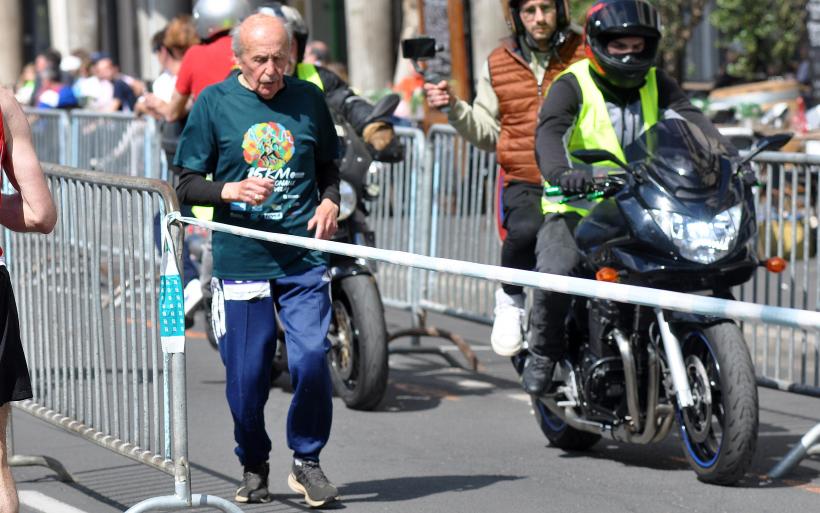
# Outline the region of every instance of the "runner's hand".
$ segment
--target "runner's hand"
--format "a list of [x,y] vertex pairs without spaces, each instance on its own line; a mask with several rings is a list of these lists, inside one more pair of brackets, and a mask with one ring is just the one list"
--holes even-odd
[[315,213],[308,223],[308,231],[316,230],[315,238],[326,240],[330,239],[335,233],[337,229],[337,219],[339,211],[339,206],[329,199],[324,199],[317,208]]
[[266,178],[254,177],[250,177],[239,182],[228,182],[223,187],[221,195],[223,201],[228,202],[243,202],[249,205],[256,206],[261,204],[271,195],[273,188],[273,181]]

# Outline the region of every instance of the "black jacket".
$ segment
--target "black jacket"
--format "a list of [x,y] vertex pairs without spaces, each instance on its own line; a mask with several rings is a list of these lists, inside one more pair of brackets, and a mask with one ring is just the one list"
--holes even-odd
[[[572,166],[567,150],[567,144],[580,112],[582,104],[581,88],[575,76],[568,72],[552,84],[547,97],[540,110],[536,133],[536,158],[542,175],[547,182],[555,183],[559,175]],[[603,94],[617,136],[623,149],[640,136],[643,123],[639,89],[621,89],[613,86],[592,72],[592,77]],[[729,154],[737,154],[736,150],[718,131],[699,109],[692,104],[675,80],[662,70],[657,69],[657,79],[659,110],[659,119],[663,119],[665,112],[672,111],[699,127],[708,137],[718,139]]]

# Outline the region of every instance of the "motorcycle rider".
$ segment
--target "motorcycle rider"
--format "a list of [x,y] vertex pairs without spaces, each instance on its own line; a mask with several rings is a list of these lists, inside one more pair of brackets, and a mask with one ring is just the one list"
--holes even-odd
[[[692,105],[675,80],[662,70],[654,66],[661,37],[659,16],[655,8],[644,0],[602,0],[589,7],[585,27],[586,59],[572,65],[554,81],[539,114],[535,143],[537,161],[546,185],[560,185],[565,196],[586,192],[592,183],[592,168],[573,160],[569,154],[580,149],[605,149],[624,161],[623,149],[659,120],[672,117],[682,118],[698,126],[707,137],[720,142],[730,155],[737,152],[702,113]],[[555,363],[566,355],[564,322],[571,299],[570,295],[536,289],[532,306],[529,348],[522,375],[523,386],[529,394],[542,394],[552,375]],[[592,205],[583,203],[561,204],[550,198],[543,198],[544,221],[538,233],[536,248],[536,271],[561,275],[569,275],[579,263],[577,247],[572,234],[575,227]]]
[[[504,227],[507,231],[501,254],[501,266],[530,270],[534,269],[536,235],[543,219],[540,206],[542,179],[535,160],[533,136],[538,109],[542,102],[544,92],[557,75],[571,63],[583,58],[580,34],[571,27],[568,0],[501,0],[512,33],[489,56],[477,85],[477,94],[472,106],[456,96],[446,81],[424,84],[428,105],[434,108],[449,107],[448,120],[460,135],[479,148],[497,152],[497,160],[504,171],[503,204]],[[491,337],[491,345],[496,353],[503,356],[512,356],[520,352],[523,345],[523,329],[525,295],[521,286],[505,284],[495,292],[495,317]]]
[[390,119],[393,109],[387,104],[379,104],[375,106],[359,96],[336,74],[323,66],[304,62],[309,32],[304,19],[296,8],[278,1],[264,3],[257,11],[261,13],[279,17],[285,20],[293,35],[291,61],[287,73],[314,84],[324,92],[327,103],[331,110],[348,121],[365,143],[372,157],[376,160],[384,162],[400,162],[404,157],[404,148],[397,139]]

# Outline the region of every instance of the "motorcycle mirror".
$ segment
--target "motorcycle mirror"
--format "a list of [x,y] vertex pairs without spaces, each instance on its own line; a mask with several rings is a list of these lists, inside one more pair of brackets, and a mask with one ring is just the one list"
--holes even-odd
[[572,152],[572,156],[581,161],[587,164],[592,164],[600,162],[610,161],[616,164],[623,169],[627,171],[629,170],[628,166],[612,153],[606,150],[598,149],[594,149],[592,150],[577,150]]
[[775,151],[781,148],[793,138],[793,133],[784,133],[776,134],[762,138],[755,142],[750,151],[742,160],[739,165],[745,164],[750,161],[756,156],[762,152],[768,150]]
[[436,54],[436,40],[431,37],[424,36],[415,38],[405,39],[401,41],[402,54],[404,58],[410,59],[416,61],[434,58]]

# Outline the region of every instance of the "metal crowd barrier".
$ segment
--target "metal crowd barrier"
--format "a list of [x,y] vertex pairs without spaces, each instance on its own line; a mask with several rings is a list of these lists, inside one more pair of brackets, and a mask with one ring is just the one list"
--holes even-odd
[[[46,236],[5,231],[6,256],[19,308],[21,334],[30,369],[34,398],[16,403],[15,407],[108,449],[175,477],[175,496],[154,498],[134,506],[129,512],[161,508],[177,509],[207,504],[225,511],[240,512],[236,506],[218,497],[191,494],[187,439],[187,408],[184,353],[163,353],[159,333],[158,311],[160,259],[154,240],[154,216],[180,208],[170,185],[161,181],[79,170],[45,164],[46,176],[60,216],[53,234]],[[50,458],[12,455],[11,465],[46,464],[53,462]],[[181,231],[173,234],[180,249]],[[71,479],[64,471],[61,477]]]
[[[494,154],[480,150],[464,141],[450,125],[436,125],[431,128],[429,135],[429,150],[432,155],[432,168],[425,171],[432,174],[431,198],[432,208],[428,230],[429,238],[428,255],[438,257],[492,265],[500,264],[500,241],[497,234],[496,220],[497,214],[496,187],[498,172]],[[422,308],[483,322],[491,322],[494,304],[494,293],[496,286],[493,282],[460,275],[429,273],[423,287],[420,304]]]
[[[422,187],[424,161],[426,144],[424,134],[420,130],[400,127],[396,127],[396,133],[405,147],[405,158],[403,162],[390,165],[377,163],[373,173],[369,173],[368,180],[369,185],[378,187],[379,193],[376,199],[368,203],[369,213],[368,223],[374,232],[376,246],[381,248],[412,252],[421,252],[419,245],[425,234],[419,227],[419,211]],[[378,274],[380,279],[379,287],[385,304],[395,308],[410,309],[413,303],[414,282],[416,277],[411,269],[390,264],[379,265]]]
[[[765,153],[757,157],[754,163],[761,185],[758,189],[757,211],[759,232],[758,251],[763,258],[778,255],[787,259],[789,265],[784,273],[774,274],[759,270],[751,281],[738,288],[735,295],[740,299],[763,304],[810,310],[820,310],[820,260],[816,259],[817,246],[820,239],[818,181],[820,174],[820,157],[803,154]],[[820,397],[820,339],[818,333],[804,330],[755,325],[745,326],[745,333],[762,385]]]
[[65,165],[69,164],[70,122],[68,113],[62,110],[26,108],[26,113],[31,128],[33,143],[40,161]]
[[68,111],[24,108],[32,128],[35,149],[40,161],[86,169],[110,172],[115,174],[149,178],[166,178],[160,148],[160,136],[157,123],[152,117],[137,117],[130,113],[102,113],[80,110]]

